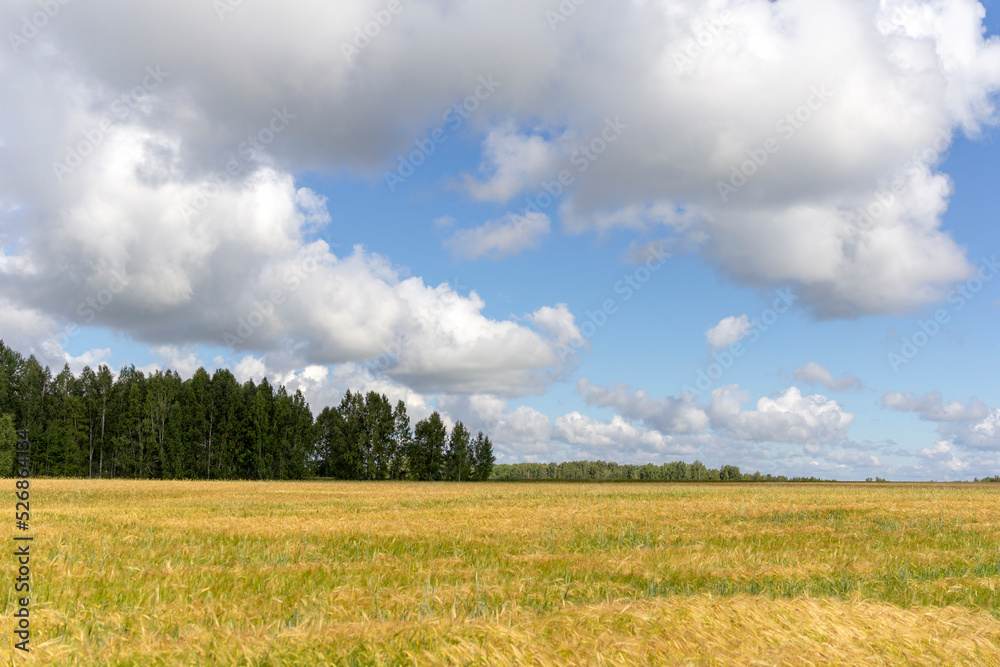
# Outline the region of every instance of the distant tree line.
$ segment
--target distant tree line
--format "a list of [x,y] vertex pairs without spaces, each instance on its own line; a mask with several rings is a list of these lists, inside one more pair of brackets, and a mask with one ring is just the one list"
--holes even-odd
[[725,465],[718,469],[707,468],[704,464],[697,460],[690,464],[680,461],[658,465],[650,463],[641,465],[623,464],[612,462],[583,460],[559,463],[530,463],[500,464],[495,466],[493,480],[542,480],[553,479],[576,480],[644,480],[667,481],[731,481],[774,482],[801,481],[816,482],[825,481],[814,477],[787,477],[783,475],[763,475],[759,472],[743,474],[737,466]]
[[448,432],[438,412],[417,423],[412,433],[404,402],[392,408],[384,395],[348,392],[338,408],[325,408],[316,420],[300,391],[290,395],[283,386],[273,387],[268,381],[239,383],[228,369],[218,369],[211,375],[200,367],[188,381],[169,370],[145,374],[130,365],[115,376],[108,367],[86,368],[76,377],[67,366],[55,376],[33,356],[26,358],[0,341],[0,477],[12,474],[15,430],[29,430],[31,473],[38,476],[180,479],[301,479],[318,475],[346,479],[416,479],[468,481],[490,479],[494,461],[491,440],[481,432],[474,439],[460,421]]

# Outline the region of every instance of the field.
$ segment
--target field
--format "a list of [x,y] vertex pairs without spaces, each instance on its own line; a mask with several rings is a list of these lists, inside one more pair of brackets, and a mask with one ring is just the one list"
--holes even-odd
[[[42,480],[33,482],[32,653],[15,656],[15,663],[47,665],[243,664],[247,665],[400,664],[560,665],[703,664],[811,665],[820,664],[1000,664],[1000,485],[817,485],[496,483],[488,484],[185,482]],[[10,629],[14,599],[12,583],[5,602],[4,650],[12,654]],[[2,560],[3,576],[13,582],[14,557]]]

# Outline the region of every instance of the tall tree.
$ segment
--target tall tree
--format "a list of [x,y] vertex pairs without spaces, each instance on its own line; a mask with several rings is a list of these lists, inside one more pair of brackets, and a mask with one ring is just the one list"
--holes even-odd
[[190,380],[184,382],[181,390],[179,418],[183,421],[181,428],[183,440],[183,477],[190,478],[205,477],[210,479],[210,467],[211,443],[214,425],[214,398],[211,385],[211,379],[205,368],[198,368]]
[[447,430],[438,412],[434,411],[428,418],[417,423],[414,429],[414,443],[411,456],[411,468],[416,479],[431,480],[438,480],[442,478],[444,458],[444,450],[447,434]]
[[389,475],[389,467],[392,456],[393,435],[395,427],[391,405],[386,396],[372,391],[365,396],[364,419],[364,425],[367,442],[365,448],[368,454],[365,464],[364,479],[379,480],[386,479]]
[[445,478],[454,481],[469,481],[472,477],[472,453],[470,449],[470,433],[461,421],[458,421],[453,428],[448,441],[448,446],[445,458]]
[[52,379],[49,369],[42,367],[34,356],[30,356],[19,368],[13,387],[15,400],[20,404],[20,409],[14,414],[19,421],[15,422],[16,429],[26,429],[32,434],[32,462],[35,469],[41,474],[50,474],[48,437],[52,435],[45,433],[48,420],[46,398]]
[[[495,462],[495,457],[493,451],[492,444],[488,436],[484,436],[483,432],[479,431],[478,435],[472,445],[473,458],[473,478],[478,481],[488,481],[492,475]],[[554,464],[550,464],[553,468],[552,472],[555,473]],[[555,477],[556,473],[550,476]]]
[[317,454],[316,474],[322,477],[329,477],[337,479],[349,479],[346,453],[345,425],[339,409],[326,407],[320,413],[316,420]]
[[0,477],[14,476],[14,464],[16,456],[16,448],[17,436],[14,424],[13,416],[9,414],[0,414]]
[[241,435],[242,405],[242,389],[230,370],[226,369],[217,369],[212,377],[211,386],[212,404],[215,410],[215,414],[211,447],[206,453],[206,478],[232,479],[236,477],[236,454]]
[[67,363],[61,372],[56,376],[47,390],[45,400],[47,405],[45,431],[49,445],[48,468],[44,473],[69,477],[79,475],[86,436],[86,407],[80,381],[76,380]]
[[413,437],[405,404],[402,400],[398,400],[392,416],[393,416],[394,427],[392,439],[392,448],[389,466],[389,477],[395,480],[404,479],[408,473],[408,457],[411,450]]
[[[100,425],[98,441],[99,445],[98,464],[98,476],[103,476],[103,466],[107,435],[107,419],[108,411],[113,392],[114,378],[109,366],[105,365],[100,366],[95,378],[93,388],[96,408],[99,412],[100,420]],[[95,424],[95,432],[98,430]]]

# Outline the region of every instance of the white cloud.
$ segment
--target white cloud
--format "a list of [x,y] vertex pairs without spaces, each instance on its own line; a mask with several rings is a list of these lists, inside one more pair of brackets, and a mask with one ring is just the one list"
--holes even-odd
[[621,415],[629,419],[639,420],[646,426],[662,433],[702,433],[710,420],[704,410],[694,402],[690,396],[668,397],[654,399],[641,390],[630,393],[625,385],[616,385],[612,387],[603,387],[592,385],[587,379],[580,379],[577,384],[577,390],[589,404],[613,408]]
[[[369,17],[369,2],[241,6],[238,20],[221,25],[203,6],[189,3],[129,6],[97,0],[86,14],[54,23],[18,53],[0,53],[8,94],[0,118],[4,156],[0,169],[0,200],[26,207],[20,235],[38,245],[32,230],[58,241],[3,264],[23,277],[57,246],[81,244],[89,260],[101,256],[120,265],[135,247],[127,221],[136,217],[161,255],[136,253],[149,266],[133,290],[156,289],[157,299],[179,304],[199,290],[198,273],[220,239],[210,231],[217,215],[187,226],[148,215],[163,208],[163,194],[180,195],[223,167],[247,136],[266,127],[274,107],[295,116],[237,180],[265,165],[280,177],[303,169],[346,169],[378,178],[457,102],[470,96],[486,73],[503,85],[454,131],[484,135],[483,180],[469,183],[476,197],[500,201],[522,190],[546,169],[568,168],[575,179],[564,202],[569,230],[665,226],[736,281],[754,286],[791,285],[820,318],[895,313],[938,300],[971,270],[962,250],[940,226],[952,188],[932,147],[946,149],[957,129],[972,135],[995,120],[992,98],[1000,84],[1000,41],[983,37],[983,9],[975,0],[928,4],[907,12],[905,3],[846,0],[822,4],[721,2],[632,3],[626,7],[590,7],[554,31],[531,3],[490,6],[465,0],[412,6],[350,63],[339,49]],[[288,241],[266,197],[240,197],[237,190],[220,198],[248,213],[251,240]],[[105,118],[113,125],[100,147],[58,185],[51,166]],[[728,201],[722,202],[717,188],[771,137],[781,146]],[[676,59],[706,20],[731,11],[729,29],[681,67]],[[122,118],[110,105],[141,82],[148,64],[171,74]],[[820,89],[829,92],[794,133],[776,127]],[[83,173],[103,171],[109,184],[136,179],[151,187],[111,192]],[[898,178],[897,189],[871,224],[858,225],[855,212],[875,206]],[[25,0],[2,6],[0,20],[13,26],[35,6]],[[598,141],[609,117],[628,126],[612,144]],[[81,233],[64,235],[63,210],[72,211]],[[530,242],[493,243],[494,253],[523,250]],[[301,228],[320,226],[325,218],[302,212]],[[558,141],[545,139],[539,128],[558,128]],[[552,165],[553,151],[567,160]]]
[[921,420],[938,422],[937,432],[943,437],[936,447],[946,442],[953,446],[977,450],[1000,451],[1000,409],[992,408],[977,398],[971,398],[967,404],[956,400],[944,402],[940,392],[933,391],[919,397],[909,392],[904,393],[892,391],[883,393],[881,401],[882,407],[904,412],[916,412]]
[[945,440],[938,440],[933,447],[927,447],[920,450],[919,455],[922,458],[928,459],[939,466],[952,472],[959,472],[969,467],[969,463],[961,460],[958,457],[952,450],[949,442]]
[[538,247],[542,239],[550,230],[550,220],[545,214],[529,212],[524,215],[510,213],[500,220],[489,221],[478,227],[456,231],[447,241],[446,245],[458,258],[473,259],[480,257],[495,259]]
[[824,455],[826,459],[837,464],[839,468],[855,470],[870,471],[881,466],[882,464],[878,457],[867,452],[851,450],[841,448],[832,451]]
[[956,445],[977,450],[1000,451],[1000,409],[991,408],[982,419],[964,422],[956,421],[940,423],[938,430],[943,436],[952,439]]
[[526,444],[547,443],[551,438],[552,425],[549,417],[528,406],[519,406],[511,411],[508,402],[498,397],[486,394],[476,394],[465,396],[443,396],[438,399],[438,406],[456,420],[460,420],[474,432],[482,430],[488,434],[494,442],[500,443],[508,447]]
[[[80,355],[74,356],[64,352],[63,363],[69,366],[71,372],[78,376],[84,368],[89,366],[93,369],[97,369],[101,366],[109,366],[108,361],[111,356],[111,348],[104,348],[102,349],[93,349],[86,351]],[[43,359],[40,363],[47,363]]]
[[557,347],[563,355],[584,345],[586,341],[575,321],[575,317],[569,310],[566,303],[558,303],[555,307],[543,306],[530,315],[528,319],[534,325],[548,334],[555,340]]
[[713,428],[732,433],[735,437],[757,441],[793,443],[818,442],[836,442],[846,437],[846,430],[854,419],[854,415],[843,410],[837,402],[820,395],[803,396],[796,387],[787,388],[775,398],[761,397],[753,410],[742,411],[741,405],[749,399],[749,392],[741,391],[735,384],[713,390],[708,411]]
[[199,359],[195,351],[168,345],[155,346],[150,350],[160,360],[162,367],[176,372],[184,379],[191,378],[199,367],[206,367],[205,363]]
[[794,374],[795,378],[811,385],[819,384],[831,391],[845,391],[851,389],[860,389],[862,385],[861,380],[846,372],[838,379],[834,378],[828,368],[812,361],[803,366],[795,369]]
[[882,407],[905,412],[917,412],[922,420],[943,422],[954,421],[979,421],[988,415],[990,411],[989,407],[974,396],[967,405],[955,400],[944,403],[940,392],[934,391],[918,397],[909,392],[903,393],[892,391],[888,391],[883,394],[881,401]]
[[750,331],[751,324],[748,316],[744,314],[738,317],[734,316],[727,317],[723,319],[715,326],[707,330],[705,334],[709,345],[715,350],[727,347],[739,341]]
[[551,176],[557,153],[551,144],[541,136],[520,134],[510,123],[507,126],[490,131],[483,143],[483,162],[479,170],[486,180],[480,180],[468,175],[463,176],[462,185],[473,199],[500,202],[506,202],[527,188],[539,188],[543,179]]
[[[696,450],[688,444],[677,441],[671,436],[649,429],[641,429],[631,424],[617,414],[608,422],[602,422],[575,411],[557,418],[554,423],[553,430],[555,437],[565,442],[594,450],[607,450],[629,452],[654,452],[660,455],[669,454],[678,455],[691,454]],[[606,451],[602,458],[614,458]]]
[[233,370],[234,376],[241,384],[251,380],[258,384],[263,378],[268,377],[268,371],[263,359],[256,358],[251,355],[246,355],[238,362]]
[[[474,391],[496,379],[499,392],[515,394],[538,390],[562,365],[550,343],[536,332],[510,321],[489,320],[480,313],[485,304],[477,295],[461,296],[445,285],[430,287],[417,278],[402,279],[386,259],[357,248],[349,255],[337,257],[323,241],[304,242],[305,230],[325,215],[322,198],[294,187],[292,177],[262,168],[246,181],[218,189],[202,212],[181,211],[207,187],[207,181],[153,185],[139,181],[132,170],[145,149],[130,143],[130,149],[91,157],[91,169],[74,176],[87,185],[79,200],[44,222],[27,252],[34,262],[48,265],[46,272],[7,274],[8,302],[30,293],[62,320],[80,316],[61,310],[63,303],[83,303],[103,293],[111,295],[110,304],[90,313],[94,324],[128,331],[138,339],[166,346],[182,347],[199,343],[231,343],[236,350],[263,352],[286,345],[289,339],[305,345],[305,361],[318,364],[370,360],[404,342],[389,373],[426,388]],[[59,273],[58,263],[67,265],[72,281],[54,282],[46,276]],[[124,129],[117,136],[124,142],[129,134]],[[58,231],[54,237],[41,230]]]
[[[62,359],[64,354],[57,338],[53,337],[56,329],[56,322],[52,317],[34,308],[18,305],[0,295],[0,338],[6,346],[26,354],[33,353],[47,359],[53,358]],[[64,341],[70,332],[60,331]]]

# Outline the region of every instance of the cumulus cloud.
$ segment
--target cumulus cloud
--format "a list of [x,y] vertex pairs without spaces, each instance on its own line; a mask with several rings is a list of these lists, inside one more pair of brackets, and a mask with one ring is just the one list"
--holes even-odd
[[779,394],[776,398],[762,397],[758,400],[754,409],[745,411],[740,408],[749,398],[749,392],[739,390],[738,386],[731,385],[713,390],[708,412],[713,428],[730,433],[739,438],[759,441],[792,443],[819,442],[834,442],[844,439],[847,429],[854,419],[854,415],[843,410],[837,402],[820,395],[803,396],[796,387],[790,387]]
[[574,315],[570,312],[567,303],[558,303],[555,307],[543,306],[527,317],[531,323],[554,339],[561,355],[566,356],[569,350],[574,350],[584,345],[586,341],[579,327],[576,323]]
[[[1000,41],[983,37],[983,7],[973,0],[938,3],[856,0],[822,3],[718,2],[632,3],[625,7],[588,6],[554,32],[533,3],[429,2],[410,6],[368,47],[346,60],[340,48],[371,15],[367,1],[243,6],[223,24],[209,5],[182,2],[155,5],[92,1],[85,13],[68,6],[33,41],[0,55],[7,93],[0,115],[0,200],[26,212],[3,221],[4,232],[41,246],[6,263],[5,276],[53,275],[43,256],[79,245],[63,282],[87,284],[98,259],[146,267],[131,289],[171,305],[198,298],[203,275],[220,276],[212,259],[226,235],[213,232],[226,216],[247,221],[250,245],[300,243],[284,224],[298,216],[299,229],[315,228],[323,219],[286,210],[290,199],[253,180],[260,168],[273,169],[270,186],[303,169],[345,169],[377,179],[430,128],[441,127],[451,106],[473,94],[484,75],[501,84],[476,113],[449,131],[483,134],[483,174],[467,184],[475,197],[499,202],[522,190],[544,169],[568,169],[574,178],[564,203],[573,229],[657,226],[679,237],[736,282],[755,286],[792,285],[819,318],[896,313],[938,300],[971,269],[962,249],[940,226],[953,187],[939,166],[955,132],[975,133],[995,121],[993,99],[1000,83]],[[194,198],[232,158],[242,163],[237,182],[195,226],[161,213],[169,201]],[[60,183],[52,169],[104,121],[112,124],[97,148]],[[781,147],[723,202],[719,192],[770,138]],[[729,11],[728,30],[693,57],[683,57],[704,22]],[[532,241],[493,240],[468,246],[498,253],[531,248],[543,226],[536,219]],[[38,7],[28,0],[13,0],[0,8],[3,24],[14,25]],[[148,66],[168,73],[156,88],[128,97],[145,79]],[[291,117],[280,134],[267,133],[275,109]],[[609,118],[628,126],[611,143],[602,136]],[[274,139],[251,153],[245,143],[251,135]],[[548,141],[536,127],[558,128],[559,142]],[[143,252],[137,236],[161,253]],[[238,252],[225,263],[243,266]]]
[[550,418],[533,408],[521,405],[511,411],[507,401],[491,395],[483,394],[461,396],[452,395],[440,397],[437,402],[438,406],[454,418],[461,421],[474,432],[482,430],[489,434],[491,439],[508,447],[530,444],[544,443],[550,440],[552,427]]
[[102,366],[110,366],[108,362],[111,357],[111,348],[104,348],[102,349],[94,349],[86,351],[80,355],[74,356],[64,352],[63,364],[68,365],[73,375],[79,375],[84,368],[90,366],[93,370]]
[[930,392],[922,396],[916,396],[909,392],[903,393],[891,391],[884,393],[881,401],[882,407],[899,411],[917,413],[921,420],[938,422],[937,432],[943,437],[936,447],[940,447],[942,442],[962,448],[993,451],[1000,451],[1000,409],[990,407],[980,400],[974,397],[966,404],[955,399],[944,403],[941,393],[937,391]]
[[[592,450],[607,450],[627,452],[641,451],[645,453],[680,455],[693,453],[695,449],[689,444],[654,430],[638,428],[616,414],[609,422],[603,422],[574,411],[556,419],[553,426],[553,432],[555,436],[565,442]],[[605,453],[602,458],[609,458],[609,454]]]
[[641,390],[630,392],[625,385],[617,385],[610,387],[593,386],[587,379],[580,379],[577,384],[577,390],[589,404],[612,408],[625,418],[641,421],[645,426],[663,433],[700,433],[704,431],[709,421],[707,414],[690,396],[653,398]]
[[844,391],[852,389],[859,389],[863,386],[861,380],[848,373],[844,373],[838,380],[834,378],[828,368],[812,361],[794,370],[794,378],[811,385],[819,384],[832,391]]
[[64,353],[60,342],[68,339],[70,332],[60,331],[61,337],[54,336],[56,322],[51,316],[37,309],[27,306],[20,305],[0,296],[0,337],[6,346],[27,354],[35,354],[40,357],[48,359],[64,359]]
[[960,472],[968,467],[969,463],[959,459],[955,452],[952,450],[949,442],[945,440],[938,440],[933,447],[925,447],[919,451],[919,456],[932,462],[938,466],[952,472]]
[[179,348],[175,346],[165,345],[161,346],[155,346],[150,350],[160,361],[162,365],[157,367],[169,369],[178,373],[182,379],[187,379],[192,377],[199,367],[206,367],[205,363],[199,358],[194,350]]
[[499,220],[489,221],[478,227],[456,231],[447,241],[446,245],[457,257],[468,259],[487,257],[494,259],[538,247],[542,239],[550,230],[550,220],[545,214],[529,212],[524,215],[510,214]]
[[463,176],[462,186],[474,199],[501,202],[505,202],[527,188],[538,188],[543,178],[550,175],[556,158],[556,152],[548,141],[542,136],[521,134],[511,125],[490,131],[483,143],[483,163],[479,170],[486,180],[477,179],[469,175]]
[[937,431],[944,437],[948,438],[959,446],[979,450],[1000,451],[1000,409],[991,408],[982,419],[966,421],[953,421],[940,423]]
[[[139,339],[160,345],[227,344],[236,351],[266,352],[293,341],[303,346],[307,363],[332,363],[368,360],[400,346],[390,372],[426,388],[476,390],[489,381],[490,365],[497,373],[500,393],[535,391],[546,383],[545,372],[560,363],[551,344],[537,332],[510,321],[494,321],[480,314],[485,304],[477,295],[461,296],[447,285],[429,286],[417,277],[403,278],[387,259],[359,248],[338,257],[324,241],[306,241],[307,228],[325,219],[324,201],[309,191],[295,188],[292,177],[263,167],[245,181],[218,188],[201,211],[186,210],[204,193],[205,182],[150,185],[141,181],[133,171],[139,151],[109,152],[91,157],[91,168],[78,175],[81,199],[39,221],[39,228],[24,255],[38,270],[4,271],[3,291],[8,302],[30,295],[35,309],[65,321],[86,313],[82,322],[125,330]],[[65,303],[95,303],[85,310],[65,311]]]
[[244,383],[252,380],[258,383],[263,379],[268,376],[268,370],[263,358],[257,358],[252,355],[246,355],[239,361],[233,369],[233,373],[235,377],[239,382]]
[[862,470],[869,471],[882,465],[878,457],[872,454],[866,452],[839,448],[825,454],[826,459],[837,464],[839,469]]
[[723,319],[715,326],[707,330],[705,334],[709,345],[715,350],[727,347],[741,340],[750,331],[751,325],[748,315],[744,315],[738,316],[731,316]]
[[892,391],[886,391],[881,398],[882,407],[905,412],[916,412],[922,420],[943,422],[956,421],[978,421],[989,415],[990,409],[986,404],[974,397],[966,405],[955,399],[945,403],[940,392],[933,391],[919,397],[910,392],[903,393]]
[[653,398],[641,390],[632,392],[624,385],[600,387],[583,378],[577,385],[577,390],[589,404],[613,408],[617,417],[639,423],[646,429],[663,434],[693,436],[709,433],[716,443],[726,440],[808,444],[838,442],[846,438],[846,431],[854,419],[854,415],[843,410],[837,402],[821,395],[803,396],[796,387],[787,388],[774,398],[760,397],[753,409],[743,410],[751,395],[734,384],[713,391],[708,405],[700,405],[689,396]]

